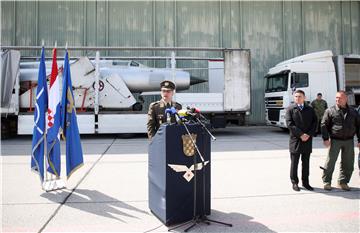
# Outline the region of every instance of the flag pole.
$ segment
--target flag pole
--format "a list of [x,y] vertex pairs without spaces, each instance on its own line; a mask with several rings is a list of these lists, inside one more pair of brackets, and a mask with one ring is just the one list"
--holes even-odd
[[[54,179],[54,174],[52,173],[50,173],[51,178],[50,179],[51,182],[56,182],[56,179]],[[58,48],[57,47],[57,41],[55,41],[54,45],[54,49]],[[53,187],[54,189],[54,184]]]
[[[51,175],[51,181],[56,180],[54,178],[54,174],[50,173]],[[58,48],[57,47],[57,41],[55,41],[54,45],[54,49]]]
[[[44,180],[42,185],[44,190],[46,191],[46,189],[45,185],[48,180],[47,167],[47,162],[48,164],[46,153],[47,155],[47,122],[47,116],[45,112],[45,120],[44,137],[44,164],[43,164],[45,176],[45,180]],[[42,40],[42,47],[44,48],[45,45],[44,40],[43,38]],[[47,86],[46,87],[47,89]]]
[[[46,110],[45,117],[45,121],[44,138],[44,166],[45,180],[43,184],[44,187],[42,188],[46,191],[48,191],[49,187],[46,186],[49,186],[49,179],[47,170],[48,164],[47,147],[47,113],[47,108]],[[45,46],[44,39],[42,39],[42,44],[43,48]],[[48,90],[47,82],[46,80],[46,87]]]
[[[61,189],[67,188],[66,187],[65,183],[61,178],[59,174],[59,177],[56,177],[55,182],[56,186],[56,190]],[[55,41],[55,45],[54,46],[56,50],[57,48],[57,41]],[[60,155],[60,165],[61,163],[61,153]],[[59,141],[60,143],[60,139],[59,137]],[[67,49],[67,44],[66,47]]]
[[[44,138],[44,162],[43,166],[44,166],[45,177],[45,181],[44,183],[48,180],[48,176],[46,168],[47,166],[47,155],[46,157],[47,149],[47,132],[46,121],[45,121]],[[45,43],[43,38],[42,41],[42,47],[45,47]],[[46,115],[45,114],[45,119],[47,119]]]
[[[47,150],[47,131],[46,127],[47,127],[45,123],[44,138],[44,167],[45,179],[43,183],[43,188],[46,192],[47,190],[47,188],[45,187],[48,181],[47,164],[48,166]],[[45,118],[47,118],[46,116]]]

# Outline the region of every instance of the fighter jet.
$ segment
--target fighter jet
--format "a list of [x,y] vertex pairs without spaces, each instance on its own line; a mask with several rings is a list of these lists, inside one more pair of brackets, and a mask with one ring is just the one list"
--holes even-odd
[[[99,65],[99,106],[106,109],[126,110],[130,109],[138,111],[142,109],[141,103],[137,102],[132,93],[141,93],[159,91],[160,83],[165,80],[171,80],[175,82],[177,90],[187,90],[192,85],[205,82],[207,81],[195,77],[191,77],[189,72],[177,69],[174,71],[170,68],[151,68],[132,60],[128,61],[118,60],[100,60]],[[95,62],[86,57],[82,57],[71,62],[70,67],[76,108],[90,109],[94,107],[95,89]],[[38,62],[22,62],[20,65],[20,83],[36,83],[38,74]],[[32,84],[32,90],[28,90],[21,94],[20,99],[20,108],[29,108],[31,104],[35,102],[35,94],[36,86]],[[46,62],[47,74],[51,73],[51,61]],[[62,66],[61,61],[58,61],[59,72],[61,76]]]

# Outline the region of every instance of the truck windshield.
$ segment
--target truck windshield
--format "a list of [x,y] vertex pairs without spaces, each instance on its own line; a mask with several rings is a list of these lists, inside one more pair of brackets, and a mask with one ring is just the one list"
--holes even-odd
[[273,92],[286,91],[288,86],[288,74],[286,73],[284,74],[278,74],[272,75],[267,77],[267,80],[265,92]]

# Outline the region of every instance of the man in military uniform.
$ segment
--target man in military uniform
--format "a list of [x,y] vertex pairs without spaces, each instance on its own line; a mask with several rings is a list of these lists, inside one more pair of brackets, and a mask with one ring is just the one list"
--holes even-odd
[[[147,125],[148,135],[149,139],[150,139],[155,135],[161,124],[166,123],[167,121],[167,116],[165,112],[167,108],[169,108],[173,107],[179,111],[182,107],[179,103],[172,101],[173,95],[174,95],[175,85],[173,82],[165,80],[166,81],[164,81],[160,83],[161,95],[161,100],[151,103],[149,107],[148,116],[148,121]],[[171,116],[170,120],[171,124],[176,122],[175,116]]]
[[318,120],[317,125],[316,134],[317,134],[321,133],[320,129],[321,121],[325,111],[328,107],[327,103],[326,101],[322,99],[322,93],[318,93],[317,96],[317,98],[313,101],[312,101],[311,105],[313,108],[316,114]]

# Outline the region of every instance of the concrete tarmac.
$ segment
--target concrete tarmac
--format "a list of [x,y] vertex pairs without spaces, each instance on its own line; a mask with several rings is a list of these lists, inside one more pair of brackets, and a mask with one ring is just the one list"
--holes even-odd
[[[359,150],[355,149],[355,168],[350,184],[352,191],[343,191],[336,187],[340,163],[339,157],[333,177],[333,191],[324,191],[321,178],[322,170],[318,168],[324,164],[327,153],[320,137],[315,138],[310,163],[310,184],[316,189],[311,192],[302,188],[300,192],[293,192],[289,178],[290,160],[288,149],[288,134],[276,128],[268,127],[231,127],[215,131],[216,141],[212,143],[211,182],[211,219],[232,223],[234,227],[228,227],[216,224],[206,225],[202,224],[193,228],[192,232],[353,232],[359,232],[360,227],[359,212],[360,182],[357,162]],[[168,229],[151,213],[148,207],[147,149],[148,141],[145,135],[138,135],[132,138],[122,138],[118,135],[81,136],[85,163],[67,182],[67,189],[46,193],[41,188],[38,175],[30,171],[31,136],[21,136],[1,141],[1,225],[1,232],[116,232],[164,232]],[[186,228],[182,227],[174,231],[181,232]],[[299,165],[299,177],[301,177],[301,165]],[[65,152],[64,143],[61,151]],[[63,159],[62,168],[66,167]]]

